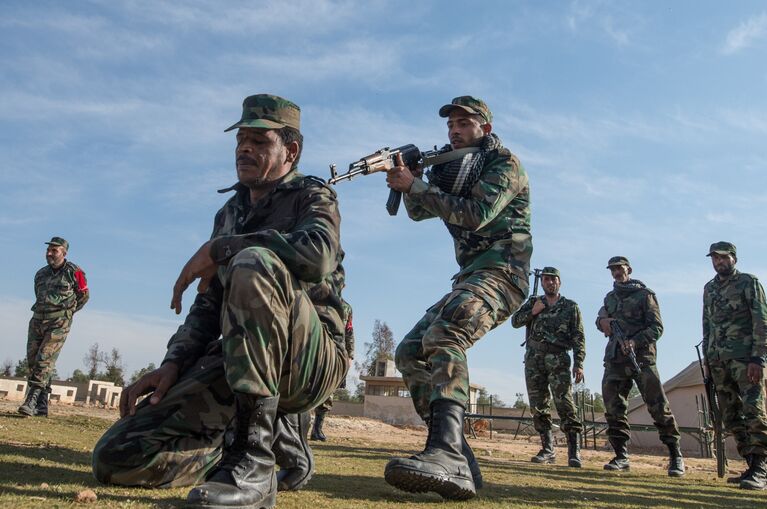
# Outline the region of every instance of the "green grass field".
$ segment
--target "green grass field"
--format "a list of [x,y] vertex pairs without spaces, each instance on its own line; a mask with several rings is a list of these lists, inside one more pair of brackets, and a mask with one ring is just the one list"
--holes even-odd
[[[521,459],[522,455],[509,453],[483,444],[480,462],[487,485],[477,498],[466,502],[444,502],[437,494],[413,495],[396,491],[383,481],[382,473],[387,460],[393,456],[413,452],[393,443],[347,438],[331,437],[332,442],[315,445],[316,474],[306,488],[300,492],[279,494],[278,501],[279,508],[422,508],[439,506],[489,508],[525,507],[590,508],[742,508],[767,507],[767,492],[746,492],[715,478],[712,470],[702,461],[684,479],[669,479],[661,468],[638,465],[629,473],[610,475],[602,470],[602,461],[610,456],[605,453],[592,457],[584,469],[572,469],[562,465],[542,467]],[[182,505],[188,488],[161,490],[132,489],[99,486],[91,476],[90,459],[92,445],[110,424],[109,420],[79,415],[56,415],[49,418],[24,418],[5,410],[0,415],[0,508],[84,507],[74,502],[77,493],[85,489],[94,490],[99,499],[89,507],[177,507]],[[663,463],[663,458],[653,458],[656,463]]]

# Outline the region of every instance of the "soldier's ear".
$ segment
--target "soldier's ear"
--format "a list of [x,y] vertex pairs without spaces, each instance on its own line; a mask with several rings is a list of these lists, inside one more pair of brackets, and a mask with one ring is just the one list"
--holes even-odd
[[632,266],[627,266],[627,274],[632,274],[633,270],[631,267]]
[[492,124],[488,123],[486,123],[481,125],[481,129],[482,129],[484,135],[487,135],[491,133],[492,131]]

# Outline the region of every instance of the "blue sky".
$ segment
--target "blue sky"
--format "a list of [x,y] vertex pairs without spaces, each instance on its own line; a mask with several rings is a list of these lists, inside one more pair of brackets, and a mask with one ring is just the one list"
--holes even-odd
[[[213,215],[226,198],[214,192],[234,182],[234,135],[222,131],[238,119],[243,97],[264,92],[285,96],[301,106],[305,143],[301,171],[326,177],[330,162],[342,166],[379,148],[413,143],[425,149],[446,143],[446,127],[436,110],[456,95],[472,94],[485,99],[495,115],[494,130],[520,158],[530,175],[533,204],[534,266],[555,265],[562,271],[562,293],[578,302],[584,315],[587,340],[586,385],[599,393],[605,341],[592,322],[611,281],[605,262],[616,253],[630,257],[637,277],[657,292],[666,329],[659,343],[659,371],[666,380],[694,359],[693,345],[699,341],[702,286],[714,275],[706,254],[710,242],[725,239],[739,246],[739,269],[758,275],[767,273],[765,225],[767,150],[767,9],[762,2],[524,2],[374,1],[313,1],[289,2],[38,2],[6,1],[0,8],[0,233],[5,282],[0,289],[0,361],[24,356],[33,275],[44,263],[44,241],[57,234],[71,241],[70,258],[87,271],[93,299],[77,318],[59,361],[59,373],[69,375],[93,342],[122,351],[129,372],[161,359],[168,339],[180,321],[169,308],[171,288],[182,265],[210,233]],[[429,306],[449,290],[450,276],[457,271],[450,237],[439,220],[418,223],[385,214],[386,187],[381,174],[338,185],[348,283],[345,297],[354,305],[358,349],[371,335],[374,319],[386,321],[400,339]],[[524,390],[522,332],[505,323],[468,351],[472,379],[511,403]]]

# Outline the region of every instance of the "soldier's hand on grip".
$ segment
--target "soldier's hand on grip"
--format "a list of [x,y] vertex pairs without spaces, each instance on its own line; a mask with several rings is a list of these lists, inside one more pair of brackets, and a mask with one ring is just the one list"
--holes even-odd
[[405,193],[409,192],[410,189],[414,180],[413,174],[407,166],[403,162],[401,154],[395,154],[395,166],[387,171],[387,176],[386,178],[388,186],[393,190]]
[[200,247],[184,266],[173,288],[173,295],[170,307],[175,310],[175,314],[180,314],[182,307],[182,294],[191,283],[196,279],[200,279],[198,286],[198,292],[202,293],[206,291],[212,278],[215,276],[217,267],[210,254],[210,249],[211,241],[208,241]]

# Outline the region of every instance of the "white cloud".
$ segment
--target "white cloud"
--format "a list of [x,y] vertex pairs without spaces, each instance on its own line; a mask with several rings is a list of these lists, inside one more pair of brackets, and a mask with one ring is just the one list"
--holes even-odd
[[762,13],[752,17],[741,23],[735,28],[729,31],[721,50],[723,54],[728,55],[736,53],[752,45],[757,41],[767,36],[767,13]]
[[[82,359],[90,345],[97,342],[102,349],[107,352],[116,347],[122,355],[127,376],[151,362],[159,365],[165,353],[167,341],[177,328],[180,320],[117,313],[91,309],[87,304],[84,309],[75,315],[72,328],[57,363],[57,370],[61,378],[69,376],[74,369],[83,369]],[[15,361],[25,356],[27,329],[28,322],[31,317],[30,307],[32,303],[21,299],[2,297],[0,301],[0,336],[4,337],[4,358],[9,357]],[[167,315],[172,316],[170,310]]]

